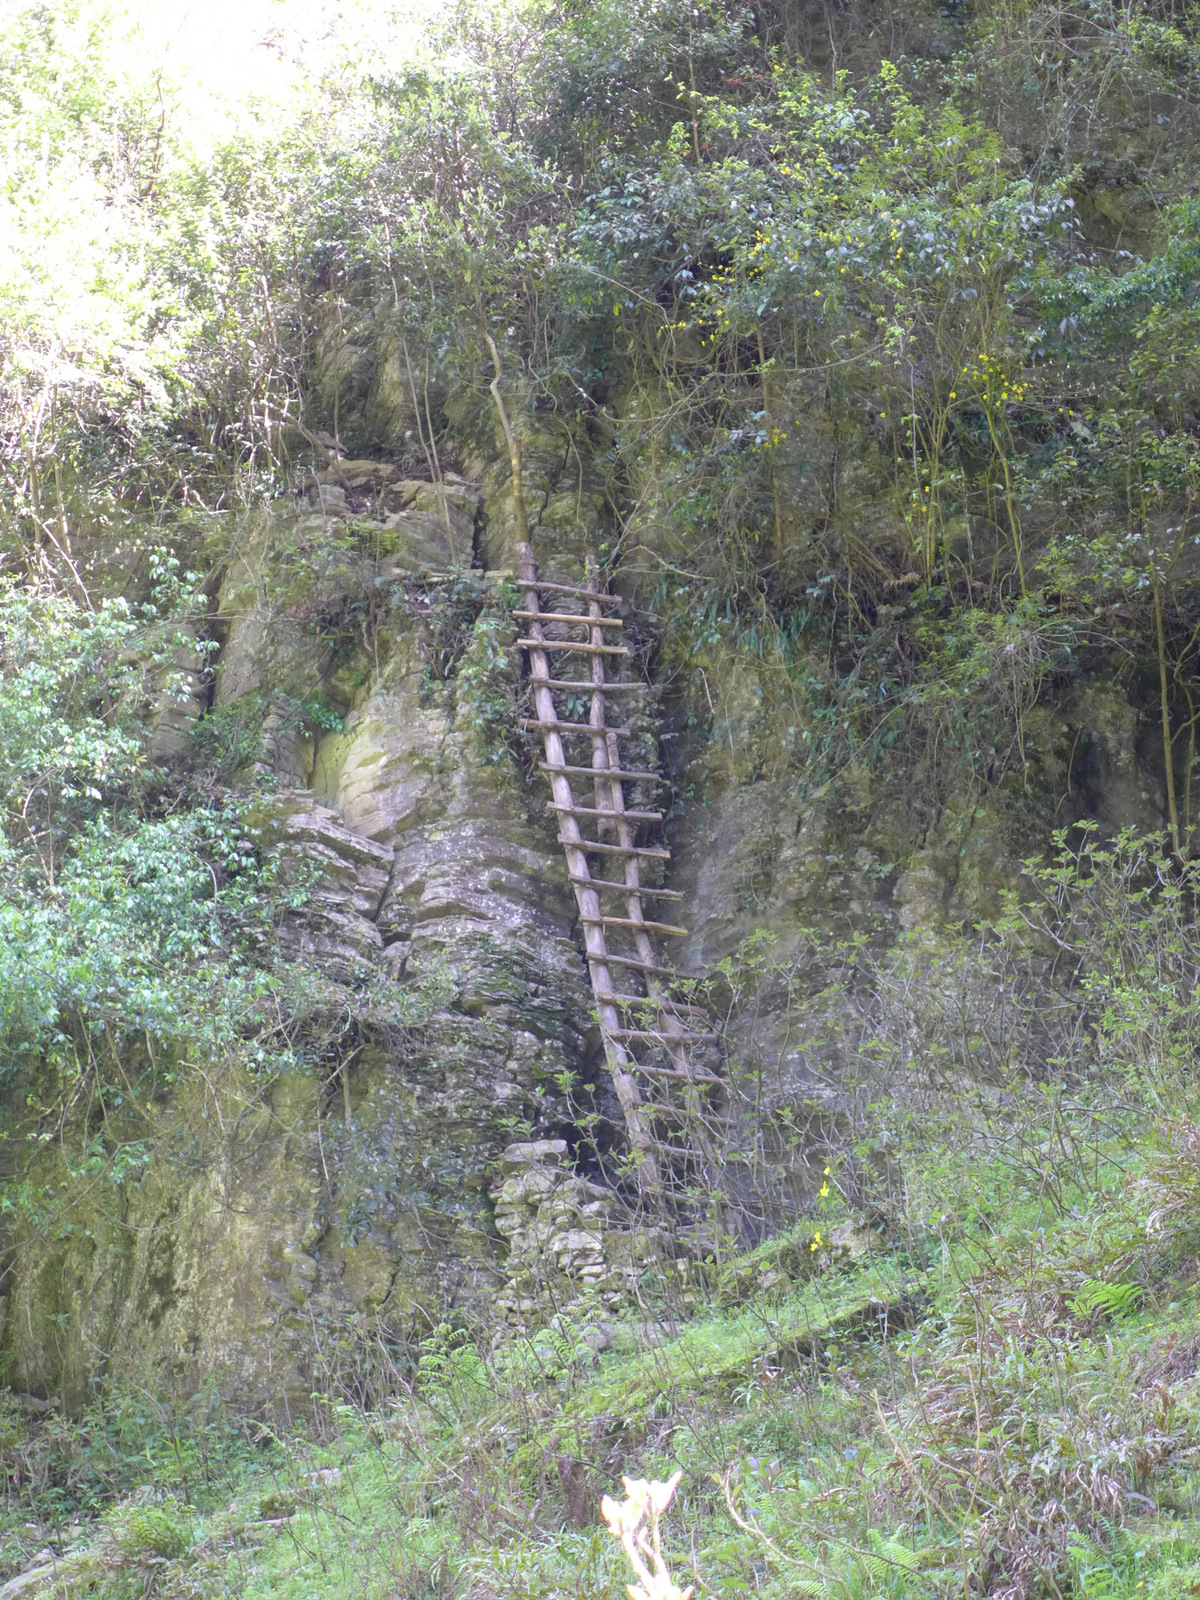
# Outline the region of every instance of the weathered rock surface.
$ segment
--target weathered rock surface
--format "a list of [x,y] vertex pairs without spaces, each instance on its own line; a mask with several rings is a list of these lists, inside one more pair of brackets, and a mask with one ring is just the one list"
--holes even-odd
[[280,594],[280,535],[285,532],[299,549],[321,542],[326,532],[326,518],[320,515],[283,519],[277,510],[265,510],[247,520],[234,539],[218,601],[218,618],[225,632],[216,673],[215,705],[226,707],[253,693],[283,694],[302,699],[318,689],[329,672],[332,652],[328,643],[296,616],[287,596]]
[[313,886],[305,904],[286,915],[278,931],[288,952],[309,958],[342,983],[368,979],[377,971],[384,944],[376,923],[393,866],[392,850],[346,827],[335,812],[316,803],[309,792],[291,791],[263,808],[248,830],[263,850],[278,859],[280,879],[293,887],[311,881]]
[[498,1179],[492,1188],[496,1227],[508,1245],[505,1286],[496,1303],[503,1317],[516,1326],[547,1317],[586,1292],[595,1309],[617,1314],[636,1297],[638,1278],[653,1262],[662,1265],[671,1244],[664,1231],[638,1224],[611,1189],[573,1173],[565,1140],[544,1140],[512,1144],[502,1154]]
[[[626,1301],[648,1261],[668,1259],[676,1244],[631,1222],[614,1191],[574,1170],[569,1156],[589,1143],[579,1112],[608,1102],[572,897],[541,795],[501,741],[481,742],[479,704],[462,691],[490,573],[512,569],[516,523],[507,455],[494,410],[435,371],[414,375],[401,330],[366,310],[322,330],[317,382],[344,430],[300,493],[250,517],[230,539],[216,612],[215,713],[243,730],[248,754],[236,781],[256,796],[256,839],[295,894],[273,937],[281,963],[302,961],[306,986],[297,1004],[295,1070],[267,1084],[205,1064],[163,1103],[145,1137],[161,1154],[44,1234],[21,1241],[8,1285],[3,1343],[14,1384],[80,1402],[95,1379],[158,1376],[190,1394],[209,1381],[247,1406],[306,1407],[325,1355],[418,1336],[459,1310],[526,1321],[585,1291],[608,1313]],[[760,658],[721,639],[684,658],[629,606],[627,638],[654,646],[663,689],[656,713],[676,797],[665,829],[690,938],[677,953],[680,966],[699,971],[751,950],[724,1035],[725,1060],[752,1085],[761,1120],[759,1151],[782,1214],[819,1188],[822,1151],[844,1117],[854,1030],[837,976],[839,942],[859,938],[882,957],[905,938],[918,942],[935,979],[953,927],[991,914],[1053,827],[1091,816],[1107,830],[1162,824],[1152,729],[1127,690],[1101,672],[1074,677],[1024,717],[1020,755],[999,778],[920,788],[883,764],[849,762],[827,790],[798,794],[792,751],[816,730]],[[582,427],[542,413],[512,385],[510,414],[522,442],[534,545],[546,577],[577,578],[616,525],[605,459],[617,438],[634,464],[615,585],[643,606],[688,552],[661,499],[665,463],[633,447],[650,393],[616,398],[611,420]],[[881,546],[900,536],[870,451],[841,451],[819,396],[797,421],[807,449],[781,490],[785,553],[821,520]],[[180,647],[173,688],[153,709],[155,759],[183,762],[208,692],[200,635]],[[464,472],[417,479],[430,414],[453,424]],[[515,661],[488,714],[513,718]],[[655,724],[639,724],[638,766],[657,763]],[[339,459],[346,436],[397,459]],[[919,1059],[924,1019],[913,1005],[903,1048]],[[850,1233],[835,1244],[854,1253],[870,1240]],[[864,1030],[871,1025],[869,997],[856,992]],[[501,656],[513,631],[486,637]],[[936,981],[920,1004],[936,1012]]]
[[131,1180],[88,1203],[50,1236],[28,1240],[10,1288],[8,1321],[13,1384],[36,1394],[50,1394],[70,1407],[82,1403],[97,1376],[138,1384],[154,1373],[168,1388],[211,1382],[249,1404],[307,1408],[311,1369],[307,1344],[297,1366],[272,1292],[270,1263],[281,1242],[302,1233],[313,1216],[321,1176],[316,1143],[316,1085],[310,1077],[279,1080],[266,1095],[238,1074],[220,1081],[202,1079],[165,1109],[154,1132],[177,1159],[155,1163]]
[[[456,1307],[481,1306],[500,1280],[504,1252],[488,1190],[497,1156],[521,1132],[551,1135],[574,1126],[565,1082],[585,1080],[596,1046],[586,976],[552,827],[529,818],[525,786],[509,760],[480,759],[470,719],[455,703],[454,683],[431,672],[429,598],[406,587],[431,556],[443,563],[449,536],[432,486],[375,473],[368,487],[396,500],[379,506],[366,534],[342,517],[281,505],[252,519],[236,541],[218,603],[224,638],[217,674],[217,709],[253,734],[245,784],[260,789],[248,830],[296,900],[275,931],[275,953],[322,975],[306,988],[298,1070],[268,1086],[215,1073],[169,1101],[148,1137],[160,1152],[142,1179],[119,1186],[112,1207],[92,1197],[55,1236],[28,1241],[10,1289],[7,1324],[16,1383],[79,1402],[101,1370],[116,1381],[156,1372],[166,1384],[215,1384],[244,1404],[297,1409],[309,1405],[324,1328],[337,1349],[348,1328],[377,1328],[386,1339],[419,1335]],[[312,627],[313,590],[343,583],[380,598],[367,631]],[[473,528],[477,496],[461,483],[447,497],[456,539]],[[314,693],[345,708],[340,729],[322,730],[304,710]],[[320,541],[347,525],[346,547],[330,555]],[[366,478],[347,469],[341,491],[352,496]]]

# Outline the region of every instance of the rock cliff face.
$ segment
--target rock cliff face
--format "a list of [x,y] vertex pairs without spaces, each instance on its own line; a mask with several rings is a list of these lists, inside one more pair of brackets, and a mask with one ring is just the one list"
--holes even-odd
[[[615,1134],[573,903],[536,774],[524,768],[514,730],[518,666],[504,585],[515,538],[509,472],[491,416],[448,390],[440,398],[461,442],[458,474],[437,485],[406,478],[388,460],[339,461],[240,528],[225,559],[213,630],[219,644],[209,710],[201,653],[179,661],[185,685],[156,716],[156,759],[187,762],[191,727],[210,714],[238,727],[247,749],[239,780],[254,793],[256,838],[298,893],[278,930],[279,945],[317,973],[297,1003],[310,1019],[309,1069],[265,1085],[213,1069],[173,1096],[153,1133],[162,1158],[53,1235],[22,1240],[8,1284],[4,1344],[16,1386],[80,1400],[97,1376],[215,1385],[244,1405],[300,1408],[337,1362],[366,1361],[372,1342],[418,1338],[455,1310],[495,1308],[510,1320],[586,1287],[615,1304],[656,1242],[633,1225],[611,1190],[571,1164]],[[828,1140],[840,1114],[837,1062],[796,1024],[795,985],[821,991],[819,948],[861,932],[882,949],[915,929],[936,957],[939,929],[986,913],[1054,826],[1091,813],[1108,828],[1162,823],[1161,787],[1134,702],[1104,671],[1077,675],[1025,717],[1023,758],[994,787],[963,787],[917,805],[902,775],[856,770],[833,792],[800,795],[777,751],[796,738],[796,710],[754,664],[717,651],[685,675],[642,607],[673,547],[647,523],[614,570],[628,620],[663,691],[644,743],[673,781],[671,886],[683,892],[687,966],[711,968],[760,930],[772,937],[772,968],[747,1004],[731,1009],[724,1049],[734,1067],[771,1064],[765,1110]],[[598,462],[609,441],[584,439],[520,412],[538,559],[551,574],[579,574],[585,554],[607,543],[610,501]],[[326,350],[327,375],[380,453],[404,438],[411,394],[397,376],[398,345],[369,356],[350,341]],[[773,1148],[793,1200],[808,1192],[806,1156]],[[861,462],[846,514],[883,516]]]

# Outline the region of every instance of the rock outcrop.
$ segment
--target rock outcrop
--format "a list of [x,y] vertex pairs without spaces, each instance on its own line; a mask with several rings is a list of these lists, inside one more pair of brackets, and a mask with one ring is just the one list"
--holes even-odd
[[[492,412],[432,374],[429,403],[456,431],[463,471],[420,481],[413,396],[396,342],[374,349],[367,318],[339,345],[327,328],[322,370],[341,390],[347,432],[401,461],[330,459],[293,495],[248,517],[229,540],[214,618],[213,715],[238,731],[238,783],[252,802],[251,835],[291,893],[274,935],[274,955],[294,975],[294,1070],[265,1083],[206,1065],[165,1100],[147,1137],[160,1154],[51,1231],[20,1241],[8,1279],[4,1345],[15,1384],[80,1401],[96,1378],[157,1374],[191,1393],[208,1381],[247,1406],[304,1407],[330,1351],[413,1340],[452,1314],[531,1320],[581,1293],[610,1313],[636,1296],[640,1273],[675,1247],[628,1217],[618,1192],[571,1164],[617,1134],[562,855],[514,739],[518,665],[505,619],[515,526],[509,469]],[[1161,788],[1137,704],[1103,669],[1077,676],[1023,718],[1021,752],[993,782],[948,783],[925,794],[852,756],[833,784],[799,793],[790,753],[812,730],[761,659],[722,640],[680,660],[667,598],[658,634],[636,612],[681,553],[676,532],[654,517],[649,460],[616,571],[633,637],[662,681],[658,724],[645,720],[639,766],[656,764],[659,734],[675,794],[665,828],[689,938],[680,965],[708,970],[760,940],[746,986],[730,980],[724,1052],[756,1108],[755,1154],[778,1215],[805,1203],[846,1107],[843,1075],[854,1036],[831,974],[839,941],[859,939],[878,952],[917,937],[934,967],[949,928],[989,914],[1054,825],[1093,815],[1109,829],[1162,822]],[[575,576],[606,540],[614,502],[603,462],[614,441],[517,406],[536,550],[546,576]],[[153,710],[154,759],[184,765],[210,692],[207,650],[198,627]],[[792,520],[816,514],[821,478],[837,469],[844,514],[887,521],[867,460],[833,462],[828,427],[813,409],[811,466],[787,491]]]
[[669,1262],[670,1240],[665,1230],[640,1223],[610,1187],[593,1182],[572,1171],[565,1140],[545,1140],[513,1144],[503,1151],[498,1177],[491,1190],[497,1229],[506,1242],[505,1285],[496,1302],[503,1316],[513,1326],[525,1326],[551,1316],[585,1295],[594,1311],[615,1315],[637,1302],[640,1277],[652,1266],[661,1271]]

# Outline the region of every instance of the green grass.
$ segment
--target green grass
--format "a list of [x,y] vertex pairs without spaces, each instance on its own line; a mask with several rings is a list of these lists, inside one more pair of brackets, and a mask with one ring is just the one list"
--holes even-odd
[[623,1598],[630,1574],[596,1510],[627,1475],[684,1478],[665,1530],[675,1578],[704,1594],[809,1597],[1026,1595],[1031,1600],[1175,1600],[1200,1582],[1200,1354],[1196,1263],[1200,1239],[1200,1129],[1184,1116],[1156,1123],[1132,1113],[1127,1129],[1103,1148],[1097,1187],[1054,1185],[1054,1206],[1031,1185],[1011,1185],[1005,1202],[978,1203],[986,1184],[965,1181],[961,1152],[926,1157],[919,1228],[898,1216],[892,1243],[855,1262],[779,1245],[712,1271],[686,1319],[665,1299],[616,1324],[602,1324],[585,1300],[535,1334],[487,1346],[462,1329],[441,1331],[424,1345],[414,1384],[373,1415],[330,1402],[317,1429],[280,1439],[224,1427],[201,1464],[197,1438],[163,1428],[139,1471],[134,1436],[154,1418],[110,1410],[106,1427],[56,1424],[69,1470],[47,1468],[43,1494],[9,1499],[9,1531],[51,1506],[55,1512],[6,1549],[14,1567],[37,1540],[63,1549],[71,1483],[91,1485],[78,1505],[77,1553],[57,1565],[58,1594],[107,1600],[281,1596],[306,1600]]

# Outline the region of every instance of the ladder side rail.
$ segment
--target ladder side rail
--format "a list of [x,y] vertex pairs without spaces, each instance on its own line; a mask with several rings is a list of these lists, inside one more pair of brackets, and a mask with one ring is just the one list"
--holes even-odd
[[[617,772],[622,770],[619,740],[614,731],[606,728],[602,699],[597,712],[598,696],[593,695],[591,723],[595,732],[593,744],[593,766],[598,770]],[[634,836],[627,823],[618,820],[625,810],[624,795],[621,780],[610,777],[605,785],[601,779],[596,779],[597,805],[602,803],[599,797],[603,789],[607,788],[614,817],[614,825],[620,844],[630,849],[634,844]],[[626,896],[629,917],[637,922],[643,919],[638,858],[632,855],[625,858],[624,875],[628,892]],[[586,588],[588,592],[588,613],[594,627],[602,616],[595,565],[589,560],[586,571]],[[602,658],[595,658],[592,677],[603,676]],[[645,955],[639,944],[639,954],[644,961],[653,961],[653,951]]]
[[[633,1060],[612,1032],[620,1027],[619,1011],[611,1002],[596,1001],[614,1088],[622,1108],[631,1144],[638,1158],[638,1182],[654,1196],[661,1191],[661,1179],[649,1124],[641,1109],[642,1097],[632,1070]],[[550,778],[555,801],[565,809],[559,812],[559,834],[566,856],[570,878],[591,880],[578,822],[568,813],[574,802],[569,780],[565,774],[551,773]],[[593,995],[610,993],[614,987],[606,961],[607,951],[603,924],[589,921],[582,923]],[[552,692],[546,684],[550,677],[549,655],[535,646],[529,649],[531,678],[538,721],[553,724],[557,719]],[[522,543],[517,548],[527,610],[536,614],[540,608],[536,565],[530,545]],[[601,916],[599,893],[586,882],[572,884],[579,910],[589,917]],[[544,729],[544,746],[548,765],[562,767],[565,763],[560,734],[550,727]],[[530,622],[529,636],[540,640],[541,626]]]
[[[615,731],[607,729],[603,694],[593,692],[590,722],[594,731],[592,764],[597,771],[622,772],[619,741]],[[613,815],[613,827],[620,843],[627,847],[633,847],[634,837],[627,823],[619,820],[626,810],[621,779],[611,776],[606,780],[597,777],[595,784],[598,807],[606,802]],[[638,923],[644,919],[640,885],[639,857],[630,855],[625,858],[624,875],[627,888],[626,903],[630,919]],[[586,570],[587,607],[590,621],[596,628],[602,614],[598,590],[596,566],[589,560]],[[603,684],[605,676],[602,656],[593,659],[593,684]],[[643,960],[653,960],[653,954],[645,956],[639,943],[638,950]],[[599,637],[594,631],[589,637]]]
[[[592,688],[589,723],[593,731],[593,768],[598,775],[593,779],[596,809],[612,819],[607,830],[599,823],[598,834],[613,837],[613,829],[622,830],[619,835],[622,844],[632,845],[633,836],[627,825],[616,820],[625,811],[621,778],[610,774],[621,772],[618,735],[607,730],[605,691],[607,680],[604,655],[598,652],[592,656],[591,670]],[[597,642],[603,639],[598,620],[601,616],[595,565],[589,561],[586,570],[587,603],[590,641]],[[625,877],[632,890],[626,897],[627,905],[636,905],[636,918],[640,922],[643,918],[640,894],[638,856],[625,857]],[[621,1043],[621,1018],[617,1012],[615,1024],[606,1020],[604,1025],[605,1045]],[[636,1055],[631,1055],[631,1066],[640,1071]],[[602,994],[610,991],[600,988],[598,976],[593,982]],[[612,750],[619,752],[616,760],[611,759]]]
[[[589,714],[592,748],[592,766],[596,771],[606,766],[606,761],[598,759],[598,754],[605,748],[603,730],[606,724],[606,702],[604,692],[607,677],[603,655],[594,655],[591,662],[591,675],[592,689]],[[612,840],[615,836],[610,818],[613,808],[610,797],[611,781],[596,776],[593,781],[595,811],[605,820],[597,824],[597,836]],[[589,605],[588,614],[581,619],[586,625],[599,608],[595,605]],[[595,642],[603,636],[589,626],[588,639]],[[591,564],[587,568],[586,584],[593,584]]]
[[[604,729],[603,716],[598,720],[593,712],[592,725],[604,730],[594,747],[593,765],[615,771],[622,770],[619,740],[614,730]],[[630,920],[635,923],[644,921],[637,856],[628,856],[625,861],[626,903]],[[633,847],[634,835],[628,821],[620,820],[626,809],[621,781],[613,779],[610,783],[613,810],[617,813],[616,826],[620,843],[626,847]],[[682,1032],[680,1025],[668,1016],[663,1005],[665,992],[661,984],[648,973],[644,977],[648,998],[658,1004],[661,1018],[670,1032]],[[634,940],[640,959],[651,966],[655,961],[655,952],[647,934],[634,930]],[[601,615],[599,600],[588,597],[588,611],[594,623]],[[596,587],[595,567],[588,564],[587,589],[593,592]],[[687,1070],[691,1064],[685,1059],[674,1062],[680,1070]],[[602,673],[602,658],[595,658],[593,669],[594,677],[598,667]],[[682,1050],[681,1046],[672,1052],[673,1057]]]
[[[694,1119],[698,1144],[710,1170],[710,1178],[715,1182],[720,1164],[706,1119],[716,1109],[705,1104],[697,1081],[687,1041],[680,1037],[686,1031],[682,1022],[669,1012],[667,991],[659,979],[647,971],[643,977],[648,994],[659,1008],[659,1023],[672,1067],[688,1085],[683,1092],[685,1106]],[[636,858],[626,858],[625,878],[630,892],[627,898],[629,917],[635,924],[644,920]],[[618,813],[617,826],[620,843],[627,847],[633,845],[634,831],[624,817],[624,798],[620,783],[612,783],[613,803]],[[655,953],[648,931],[642,931],[635,926],[631,931],[641,960],[649,965],[654,965]],[[610,732],[605,732],[606,750],[610,767],[620,771],[620,752],[618,739]]]
[[[644,980],[649,997],[658,1003],[660,1026],[673,1068],[691,1086],[684,1090],[685,1109],[696,1121],[698,1143],[715,1176],[716,1155],[704,1121],[705,1107],[700,1097],[699,1085],[692,1079],[693,1067],[682,1024],[666,1010],[664,988],[650,973],[644,973]],[[625,861],[626,901],[632,936],[640,958],[648,964],[655,960],[655,952],[648,931],[638,926],[645,921],[641,894],[637,856],[628,856]],[[622,771],[619,741],[615,733],[605,729],[602,703],[597,715],[597,704],[602,695],[594,693],[591,721],[598,734],[594,747],[593,766],[615,772]],[[634,832],[625,816],[626,809],[621,781],[613,776],[609,784],[619,842],[628,848],[634,844]],[[593,682],[599,686],[604,680],[603,657],[598,655],[593,658]],[[594,624],[600,614],[599,601],[589,597],[588,608]],[[588,565],[587,588],[594,591],[596,582],[594,566]],[[596,639],[602,637],[598,628],[589,637]],[[598,806],[601,785],[597,782]]]
[[[636,923],[645,921],[636,858],[626,859],[625,876],[627,891],[627,907],[630,920]],[[649,999],[658,1005],[667,1033],[681,1031],[666,1010],[667,995],[663,985],[648,973],[645,979]],[[617,816],[617,827],[620,843],[625,846],[633,846],[634,831],[626,819],[623,792],[618,784],[613,782],[613,801]],[[649,966],[655,964],[656,954],[648,934],[634,928],[634,940],[640,959]],[[606,753],[610,764],[619,766],[620,753],[617,741],[610,733],[606,735]],[[686,1068],[687,1062],[683,1061],[678,1064]]]
[[[606,675],[603,655],[598,653],[592,657],[592,695],[589,722],[594,731],[592,764],[597,773],[608,773],[607,779],[598,775],[594,781],[597,808],[609,807],[620,844],[629,849],[634,848],[634,834],[626,817],[622,779],[616,775],[622,772],[618,734],[606,727],[605,689]],[[631,854],[625,857],[624,869],[628,918],[638,954],[644,962],[653,963],[655,954],[646,933],[638,926],[645,920],[641,896],[638,856]],[[588,636],[593,642],[602,639],[599,624],[601,613],[595,566],[589,561],[586,571],[587,605],[592,628]],[[649,997],[654,998],[653,979],[643,974]],[[678,1048],[672,1053],[679,1070]],[[605,1026],[606,1038],[611,1034],[611,1026]],[[681,1064],[690,1073],[690,1062]],[[661,1107],[655,1107],[655,1113],[661,1116]],[[634,1066],[642,1070],[634,1055]]]

